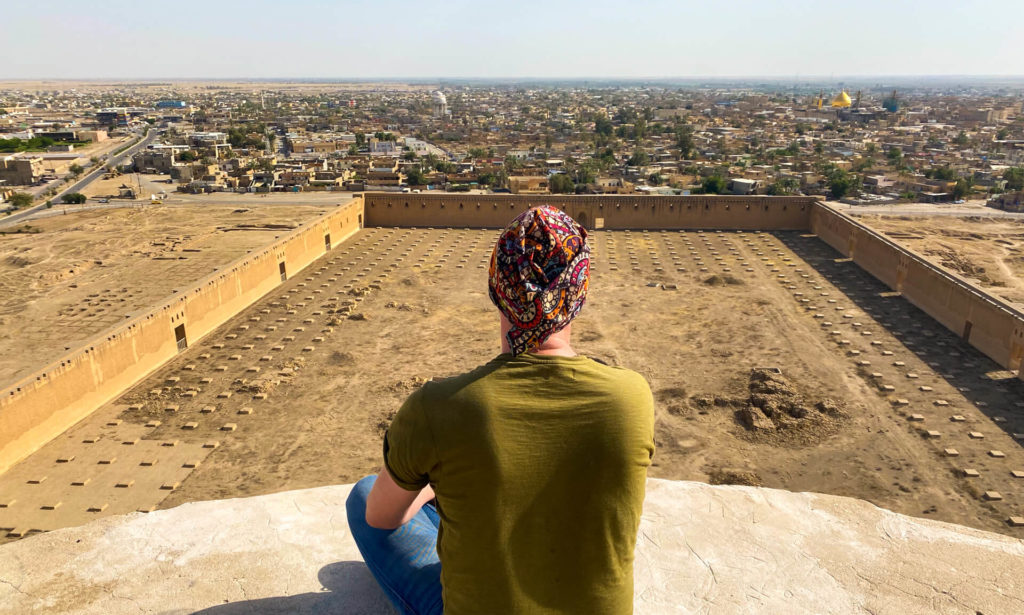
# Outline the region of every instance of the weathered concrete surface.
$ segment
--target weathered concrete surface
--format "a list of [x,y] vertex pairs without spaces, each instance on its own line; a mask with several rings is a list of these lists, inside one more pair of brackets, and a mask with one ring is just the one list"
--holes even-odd
[[[941,613],[1000,615],[1024,613],[1024,541],[953,525],[905,517],[850,498],[742,487],[714,487],[699,483],[650,480],[637,554],[636,613],[936,614]],[[187,504],[171,510],[107,518],[84,526],[40,535],[0,548],[0,613],[205,613],[218,615],[252,613],[391,613],[358,555],[346,527],[344,504],[350,486],[333,486],[244,499]]]

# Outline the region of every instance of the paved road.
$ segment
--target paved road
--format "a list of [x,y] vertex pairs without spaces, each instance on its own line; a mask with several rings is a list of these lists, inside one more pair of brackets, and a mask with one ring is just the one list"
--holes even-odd
[[[97,165],[80,180],[60,192],[51,199],[55,206],[59,203],[62,195],[79,192],[91,183],[105,174],[104,168],[108,165],[112,167],[116,166],[127,157],[134,155],[137,151],[148,146],[161,132],[152,128],[147,136],[121,153],[110,157],[105,161]],[[15,213],[0,220],[0,227],[16,224],[34,216],[38,212],[46,209],[45,202],[35,206]]]

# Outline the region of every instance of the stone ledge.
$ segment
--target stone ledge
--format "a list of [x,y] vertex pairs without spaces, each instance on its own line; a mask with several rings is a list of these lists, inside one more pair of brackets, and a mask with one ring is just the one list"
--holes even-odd
[[[648,488],[636,559],[636,613],[786,613],[792,615],[818,613],[1024,613],[1024,541],[955,525],[903,516],[851,498],[746,487],[727,487],[651,479]],[[186,504],[170,510],[106,518],[80,527],[54,531],[0,547],[0,614],[58,613],[95,614],[138,613],[232,615],[282,613],[388,614],[392,612],[363,564],[347,530],[344,505],[350,486],[340,485],[241,499]]]

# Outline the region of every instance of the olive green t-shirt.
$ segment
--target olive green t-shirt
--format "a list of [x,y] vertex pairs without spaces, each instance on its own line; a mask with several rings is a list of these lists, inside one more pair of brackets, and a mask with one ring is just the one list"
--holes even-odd
[[395,417],[384,440],[385,465],[396,483],[409,491],[432,485],[441,521],[438,542],[445,614],[617,614],[632,613],[634,549],[645,491],[646,472],[653,454],[653,402],[649,386],[640,374],[582,357],[501,354],[485,365],[457,377],[429,382],[409,397]]

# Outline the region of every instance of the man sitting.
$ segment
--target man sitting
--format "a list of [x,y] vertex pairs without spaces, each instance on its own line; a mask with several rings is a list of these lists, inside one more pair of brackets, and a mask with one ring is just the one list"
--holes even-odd
[[586,231],[565,213],[546,205],[523,212],[503,231],[493,251],[489,274],[489,294],[501,317],[501,355],[463,375],[427,383],[404,402],[384,438],[384,471],[356,483],[346,504],[351,531],[366,564],[400,614],[617,614],[632,613],[634,549],[645,491],[646,472],[653,454],[653,402],[648,383],[637,373],[577,355],[570,345],[571,323],[585,303],[589,281],[589,249]]

